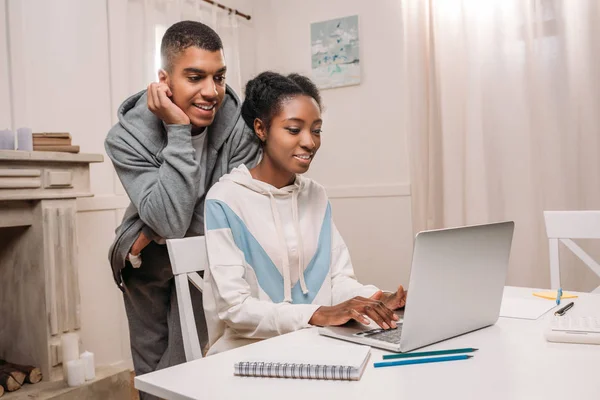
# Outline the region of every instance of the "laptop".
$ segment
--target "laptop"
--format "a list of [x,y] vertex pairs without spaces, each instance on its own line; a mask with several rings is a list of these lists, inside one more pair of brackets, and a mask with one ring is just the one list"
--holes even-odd
[[382,330],[372,321],[370,326],[353,321],[342,326],[320,328],[319,333],[326,336],[367,345],[396,352],[406,352],[492,325],[498,320],[506,277],[514,228],[514,221],[419,232],[415,240],[407,301],[402,318],[396,329]]

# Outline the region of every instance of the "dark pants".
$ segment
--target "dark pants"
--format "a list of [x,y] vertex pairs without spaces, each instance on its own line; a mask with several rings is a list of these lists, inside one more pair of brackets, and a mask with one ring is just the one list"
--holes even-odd
[[[125,286],[124,300],[129,326],[132,357],[136,375],[140,375],[182,363],[186,361],[184,352],[175,286],[166,246],[151,242],[142,252],[142,266],[135,270],[128,262],[122,273]],[[202,295],[195,287],[191,286],[190,291],[201,348],[205,348],[208,341],[208,336],[202,303]],[[157,399],[157,397],[144,393],[140,393],[141,400]]]

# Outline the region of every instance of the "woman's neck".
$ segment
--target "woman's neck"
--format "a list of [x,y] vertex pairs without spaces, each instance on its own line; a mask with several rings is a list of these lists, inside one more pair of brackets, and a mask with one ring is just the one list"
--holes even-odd
[[263,158],[259,164],[250,170],[250,173],[253,178],[269,184],[279,189],[294,183],[296,177],[295,174],[288,171],[284,171],[274,166],[272,162],[267,158]]

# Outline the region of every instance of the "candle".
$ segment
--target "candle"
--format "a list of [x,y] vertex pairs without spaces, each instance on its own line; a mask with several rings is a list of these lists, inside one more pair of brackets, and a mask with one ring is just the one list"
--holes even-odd
[[79,339],[77,333],[66,333],[61,336],[61,348],[63,371],[64,380],[68,380],[68,372],[66,364],[70,361],[79,359]]
[[28,151],[33,151],[32,136],[32,132],[31,128],[22,127],[17,129],[17,150]]
[[83,362],[85,371],[85,379],[87,380],[91,380],[95,378],[94,354],[91,352],[85,351],[87,352],[82,353],[80,357],[80,358]]
[[68,385],[72,387],[81,385],[85,383],[85,369],[83,360],[77,359],[75,360],[71,360],[66,363],[67,373],[67,381]]
[[8,130],[0,130],[0,150],[14,150],[16,149],[15,144],[15,136],[16,136],[12,131]]

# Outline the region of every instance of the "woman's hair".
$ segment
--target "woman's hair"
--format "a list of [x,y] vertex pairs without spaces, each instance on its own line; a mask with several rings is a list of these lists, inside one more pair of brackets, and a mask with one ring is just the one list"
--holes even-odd
[[277,115],[281,110],[281,106],[283,101],[298,95],[305,95],[313,98],[321,109],[321,99],[319,91],[315,84],[307,77],[294,73],[287,76],[282,75],[278,73],[267,71],[260,74],[246,84],[245,93],[245,99],[242,106],[242,116],[247,125],[254,130],[254,122],[257,117],[264,123],[267,129],[269,129],[273,116]]

